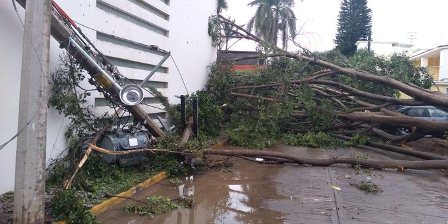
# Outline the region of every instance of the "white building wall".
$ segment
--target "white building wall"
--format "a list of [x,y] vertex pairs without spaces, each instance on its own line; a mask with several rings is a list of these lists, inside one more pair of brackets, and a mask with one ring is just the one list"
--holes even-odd
[[[203,88],[207,79],[208,72],[207,66],[215,60],[216,50],[211,45],[211,41],[207,33],[208,17],[214,13],[216,8],[216,1],[190,0],[86,0],[81,1],[61,0],[56,2],[76,21],[90,28],[80,26],[83,31],[102,52],[118,67],[122,74],[135,81],[143,80],[163,56],[134,44],[141,43],[148,45],[154,45],[171,52],[177,63],[190,93]],[[6,141],[17,132],[20,84],[20,78],[23,30],[13,9],[11,1],[0,1],[0,58],[0,64],[2,71],[0,78],[0,89],[3,96],[0,100],[3,109],[0,118],[0,123],[3,129],[0,133],[0,144]],[[185,94],[185,89],[173,63],[170,58],[164,65],[162,69],[151,78],[150,83],[169,98],[172,103],[178,103],[176,95]],[[50,108],[48,116],[47,139],[47,163],[59,155],[66,147],[64,136],[66,130],[65,125],[69,121]],[[14,189],[14,174],[16,150],[16,140],[12,140],[0,153],[0,194]],[[89,104],[98,106],[94,110],[99,113],[112,112],[104,103],[101,93],[95,93],[89,100]],[[59,55],[61,52],[56,41],[51,39],[51,48],[50,67],[52,72],[57,69]],[[163,115],[165,111],[146,106],[142,107],[150,114],[157,113]],[[153,102],[152,95],[145,93],[147,102]],[[23,19],[24,10],[18,5],[19,12]],[[125,39],[119,40],[110,37],[110,34]],[[86,81],[84,85],[91,87]],[[159,103],[152,104],[161,107]]]
[[[2,68],[0,75],[0,93],[3,95],[0,98],[0,104],[2,109],[0,113],[0,122],[2,129],[0,133],[0,145],[8,140],[18,132],[18,121],[21,69],[22,55],[23,29],[16,14],[13,9],[11,1],[0,1],[0,28],[2,31],[0,34],[0,68]],[[64,125],[67,121],[53,109],[48,110],[47,141],[47,165],[51,162],[52,158],[56,158],[66,147],[64,136],[66,130]],[[17,142],[15,138],[0,151],[0,194],[14,189],[14,177]],[[58,56],[60,52],[57,42],[51,39],[50,64],[50,71],[55,71],[58,63]],[[18,5],[19,14],[24,21],[24,9]]]
[[[216,58],[216,49],[210,47],[212,43],[211,39],[208,35],[208,17],[216,13],[216,0],[171,0],[171,10],[172,13],[170,25],[170,39],[169,43],[171,47],[172,54],[178,65],[190,93],[202,89],[206,83],[207,79],[208,70],[207,66],[211,64]],[[185,93],[186,91],[174,66],[170,60],[169,90],[171,102],[179,102],[178,98],[174,97]]]
[[[395,53],[401,54],[402,53],[408,53],[411,47],[404,44],[402,44],[391,42],[378,42],[372,41],[371,44],[371,49],[376,55],[385,56],[390,56],[394,54]],[[357,44],[357,50],[363,49],[367,49],[368,47],[368,41],[359,41],[355,44]]]

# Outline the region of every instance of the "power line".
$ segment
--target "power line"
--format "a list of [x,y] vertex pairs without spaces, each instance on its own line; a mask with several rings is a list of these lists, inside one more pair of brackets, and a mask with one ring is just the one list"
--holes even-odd
[[[26,31],[25,26],[20,16],[16,5],[15,0],[12,0],[12,4],[15,12],[20,23],[24,31],[24,34],[27,39],[30,43],[36,56],[39,60],[40,68],[42,72],[42,74],[45,74],[42,63],[41,61],[42,61],[28,32]],[[23,127],[13,136],[10,139],[4,143],[0,145],[0,150],[1,150],[7,145],[21,134],[29,125],[34,119],[38,113],[37,110],[30,119],[31,120],[28,120],[24,127]]]
[[36,111],[29,121],[12,137],[7,141],[1,145],[0,146],[0,150],[1,150],[8,144],[21,134],[22,131],[25,130],[34,119],[38,113],[37,111]]
[[187,87],[185,83],[182,75],[177,65],[176,61],[175,61],[173,56],[171,54],[170,56],[173,61],[176,68],[181,79],[187,93],[188,96],[189,94],[189,92]]
[[12,0],[13,7],[21,25],[24,31],[25,36],[30,43],[36,56],[39,60],[40,68],[42,72],[42,74],[45,74],[42,63],[42,61],[33,42],[29,34],[25,28],[25,26],[20,16],[15,2],[17,0]]

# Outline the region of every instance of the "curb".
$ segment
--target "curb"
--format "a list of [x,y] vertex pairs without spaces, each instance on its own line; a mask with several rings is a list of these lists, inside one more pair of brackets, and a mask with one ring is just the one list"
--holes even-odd
[[143,182],[133,187],[126,191],[120,193],[115,196],[119,196],[117,197],[113,197],[104,201],[103,202],[92,207],[90,211],[92,212],[92,214],[96,216],[100,214],[108,209],[114,205],[118,204],[125,200],[129,197],[133,196],[134,194],[155,184],[161,181],[167,177],[167,176],[166,172],[161,172]]
[[[93,206],[90,210],[92,214],[96,216],[107,210],[111,207],[122,202],[127,198],[132,196],[136,193],[153,185],[167,178],[166,172],[161,172],[139,184],[133,187],[126,191],[120,193],[115,196],[119,197],[113,197],[104,201],[101,203]],[[217,149],[222,147],[226,145],[229,139],[225,139],[220,141],[209,148],[211,150]],[[66,224],[66,221],[57,221],[56,224]]]
[[[161,172],[147,180],[133,187],[126,191],[120,193],[115,196],[119,196],[117,197],[113,197],[104,201],[103,202],[92,207],[90,211],[92,212],[92,214],[96,216],[100,214],[108,209],[114,205],[118,204],[125,200],[129,197],[133,196],[134,194],[155,184],[161,181],[167,177],[167,176],[166,172]],[[222,147],[227,144],[228,140],[229,139],[225,139],[215,144],[208,149],[217,149]]]

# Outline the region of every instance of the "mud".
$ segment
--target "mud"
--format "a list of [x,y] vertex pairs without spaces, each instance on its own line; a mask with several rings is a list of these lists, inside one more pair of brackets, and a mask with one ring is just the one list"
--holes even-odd
[[[213,170],[193,176],[183,178],[183,185],[173,187],[167,180],[134,196],[141,201],[149,195],[162,195],[174,199],[184,195],[194,195],[194,206],[190,209],[182,208],[167,214],[152,217],[127,214],[122,208],[127,204],[136,203],[128,200],[112,208],[96,217],[102,223],[175,223],[179,224],[208,223],[444,223],[448,223],[448,177],[437,171],[414,171],[398,172],[394,170],[356,170],[348,166],[314,167],[275,165],[262,165],[240,159],[232,159],[233,167]],[[279,145],[275,150],[298,153],[309,158],[337,156],[361,156],[373,159],[388,159],[402,156],[393,154],[380,154],[376,152],[351,149],[328,150],[291,147]],[[380,186],[383,192],[366,193],[356,187],[362,181],[371,181]]]

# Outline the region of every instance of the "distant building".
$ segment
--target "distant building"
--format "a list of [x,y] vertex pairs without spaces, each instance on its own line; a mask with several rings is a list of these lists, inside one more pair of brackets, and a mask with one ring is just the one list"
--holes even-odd
[[[218,58],[221,60],[226,60],[233,64],[232,69],[236,71],[254,70],[255,69],[263,68],[265,67],[264,62],[265,64],[265,60],[261,58],[259,58],[260,54],[260,52],[254,51],[224,51],[224,50],[218,52]],[[250,59],[244,59],[242,58],[247,58],[245,57],[250,57]],[[242,59],[240,60],[236,60],[235,62],[235,59]]]
[[435,81],[436,86],[432,86],[431,90],[436,91],[441,90],[439,91],[443,93],[448,94],[448,45],[443,45],[427,50],[421,50],[414,53],[410,56],[410,60],[414,62],[417,67],[423,67],[427,68],[428,72],[433,78]]
[[[395,53],[401,54],[402,53],[407,54],[410,52],[413,45],[409,44],[405,44],[397,42],[387,42],[371,41],[370,44],[370,48],[375,54],[383,56],[390,56]],[[364,49],[368,49],[368,41],[358,41],[356,42],[357,50]]]

